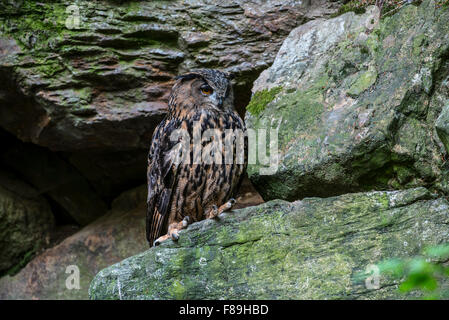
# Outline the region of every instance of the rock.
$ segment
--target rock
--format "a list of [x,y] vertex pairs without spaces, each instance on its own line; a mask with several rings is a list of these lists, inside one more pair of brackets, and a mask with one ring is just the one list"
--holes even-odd
[[0,17],[0,87],[0,100],[6,107],[0,109],[0,125],[21,139],[59,151],[79,151],[100,150],[110,152],[147,149],[153,129],[165,113],[168,96],[173,77],[179,73],[193,68],[208,67],[224,69],[236,75],[235,89],[238,107],[242,110],[249,98],[251,84],[260,72],[271,64],[283,40],[293,28],[308,20],[334,13],[339,5],[338,1],[315,0],[312,4],[305,4],[301,1],[255,0],[249,2],[238,0],[212,1],[181,0],[168,2],[154,1],[76,1],[60,0],[49,3],[26,0],[17,3],[3,2]]
[[264,165],[259,162],[248,165],[248,175],[265,200],[280,198],[292,201],[309,196],[329,196],[358,191],[399,189],[423,186],[445,195],[449,194],[449,168],[446,164],[447,153],[443,146],[445,131],[441,118],[435,131],[435,124],[449,97],[449,10],[436,7],[434,1],[425,0],[420,6],[407,5],[391,17],[378,18],[378,10],[370,6],[365,14],[357,15],[351,12],[332,19],[311,21],[293,30],[284,42],[272,66],[263,72],[254,84],[253,95],[245,118],[248,129],[278,129],[278,170],[272,175],[263,175],[260,170]]
[[209,220],[194,223],[181,233],[178,243],[170,241],[122,261],[99,272],[90,285],[89,294],[92,299],[392,299],[410,297],[400,294],[395,281],[381,275],[379,289],[366,289],[364,273],[368,266],[389,258],[415,255],[425,246],[449,241],[449,202],[443,198],[437,198],[423,187],[399,191],[380,191],[350,194],[327,198],[308,198],[291,203],[281,200],[274,200],[261,205],[221,214],[219,221]]
[[[146,183],[146,172],[148,149],[144,149],[109,152],[98,150],[87,150],[80,152],[53,152],[47,148],[30,143],[24,143],[10,133],[0,128],[0,139],[3,151],[0,155],[0,167],[7,171],[17,170],[26,182],[38,188],[45,196],[47,191],[54,191],[56,185],[61,186],[68,192],[62,197],[50,197],[57,202],[76,197],[80,194],[85,194],[84,200],[76,206],[81,207],[87,201],[92,201],[86,210],[81,210],[80,214],[84,216],[86,212],[93,213],[94,218],[106,210],[98,207],[104,207],[104,203],[108,204],[124,191]],[[57,163],[49,168],[43,164]],[[64,203],[61,207],[70,207],[70,203]],[[74,216],[78,215],[79,210],[75,208]]]
[[236,196],[236,203],[233,207],[233,209],[239,209],[251,206],[255,206],[264,203],[264,201],[260,195],[255,189],[251,183],[246,175],[245,176],[240,187],[237,195]]
[[[148,248],[145,236],[146,185],[131,190],[124,193],[113,202],[112,209],[105,215],[52,248],[48,249],[34,259],[14,277],[7,276],[0,279],[0,299],[88,299],[88,285],[96,273],[103,268],[144,250]],[[73,288],[69,290],[66,286],[66,282],[75,285],[69,278],[75,274],[71,266],[76,266],[79,273],[79,289]]]
[[[317,0],[313,4],[297,1],[260,0],[248,1],[235,0],[215,1],[178,0],[169,2],[154,1],[79,1],[57,0],[50,3],[26,0],[0,2],[0,126],[25,142],[30,142],[50,149],[82,175],[82,180],[87,182],[95,195],[100,197],[99,205],[107,204],[125,190],[145,183],[148,149],[153,130],[165,114],[168,95],[174,76],[191,68],[212,67],[224,69],[236,75],[235,86],[236,104],[241,113],[249,100],[251,85],[261,71],[271,64],[283,40],[293,28],[308,20],[332,14],[340,5],[338,1]],[[101,213],[96,206],[92,206],[92,212]]]
[[24,143],[13,138],[6,141],[2,148],[2,153],[0,156],[0,164],[4,167],[13,170],[35,188],[39,193],[47,196],[60,206],[68,216],[81,226],[86,225],[106,213],[107,207],[103,200],[93,189],[85,177],[73,166],[56,153],[50,152],[48,149],[28,143]]
[[[0,279],[0,299],[87,299],[89,285],[94,276],[102,269],[123,259],[143,251],[149,247],[145,237],[145,220],[147,189],[145,185],[123,193],[112,202],[112,209],[105,215],[67,238],[52,248],[46,250],[31,261],[15,277],[7,276]],[[251,185],[248,179],[245,179],[238,197],[236,207],[243,207],[264,202]],[[66,281],[71,274],[66,272],[69,266],[77,266],[80,273],[80,289],[67,290]],[[59,233],[73,233],[73,226],[60,227]],[[51,234],[57,238],[58,234]]]
[[[437,132],[440,139],[443,143],[447,152],[449,153],[449,102],[447,105],[443,107],[443,109],[440,114],[435,125],[436,129]],[[449,85],[448,83],[448,87],[449,89]]]
[[74,166],[89,183],[97,194],[108,202],[108,203],[115,198],[122,192],[136,186],[146,183],[148,157],[149,143],[148,148],[144,149],[113,152],[105,152],[94,150],[79,152],[65,154],[65,157],[70,164]]
[[49,242],[50,232],[53,228],[54,222],[53,216],[49,205],[45,199],[33,188],[26,184],[10,173],[2,171],[0,171],[0,274],[8,272],[13,272],[27,262]]

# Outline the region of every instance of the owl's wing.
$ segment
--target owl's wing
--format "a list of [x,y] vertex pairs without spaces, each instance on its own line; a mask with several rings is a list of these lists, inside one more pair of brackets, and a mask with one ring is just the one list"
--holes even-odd
[[[244,147],[243,162],[243,166],[239,175],[239,179],[237,181],[235,185],[232,189],[232,197],[236,197],[238,193],[243,182],[245,176],[245,172],[247,168],[248,160],[248,136],[246,133],[247,130],[243,121],[235,110],[231,115],[231,116],[236,127],[236,129],[242,130],[244,134],[243,139]],[[234,163],[240,163],[241,159],[237,159],[237,150],[234,153]]]
[[173,149],[176,143],[170,140],[170,135],[175,127],[173,121],[165,120],[159,124],[154,133],[148,158],[148,195],[147,202],[148,206],[146,220],[146,236],[151,248],[156,239],[166,232],[169,213],[168,214],[172,191],[176,180],[178,165],[174,164]]

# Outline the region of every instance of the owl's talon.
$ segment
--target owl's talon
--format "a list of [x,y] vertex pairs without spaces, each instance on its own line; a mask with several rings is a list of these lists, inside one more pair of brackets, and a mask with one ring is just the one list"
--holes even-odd
[[216,218],[223,212],[231,210],[234,205],[235,205],[236,201],[233,197],[229,201],[224,204],[219,208],[215,205],[212,206],[212,209],[209,214],[208,218]]
[[190,221],[190,217],[189,216],[185,216],[182,222],[182,227],[185,228],[187,227]]
[[175,241],[179,240],[179,234],[176,232],[172,232],[171,234],[171,238],[174,242]]
[[212,218],[217,218],[219,214],[219,209],[217,205],[213,205],[212,208]]
[[223,205],[219,208],[220,213],[231,210],[234,205],[236,204],[236,200],[233,198],[231,198],[230,200]]
[[234,198],[231,198],[227,203],[223,205],[223,209],[222,212],[229,210],[235,205],[236,201]]
[[164,241],[168,239],[169,239],[169,235],[167,234],[165,235],[164,235],[160,237],[153,242],[153,246],[157,246],[161,244]]

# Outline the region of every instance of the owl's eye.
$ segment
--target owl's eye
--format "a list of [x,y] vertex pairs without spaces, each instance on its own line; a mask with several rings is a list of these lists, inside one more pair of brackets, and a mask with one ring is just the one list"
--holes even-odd
[[203,94],[206,95],[210,95],[213,93],[213,89],[210,86],[206,85],[202,85],[200,89]]

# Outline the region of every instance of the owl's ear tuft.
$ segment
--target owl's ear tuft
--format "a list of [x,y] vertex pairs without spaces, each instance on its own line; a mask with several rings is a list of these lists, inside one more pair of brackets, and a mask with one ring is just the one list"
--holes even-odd
[[177,76],[176,78],[175,76],[175,80],[191,80],[197,78],[202,78],[202,76],[200,74],[196,73],[188,73],[186,74]]

